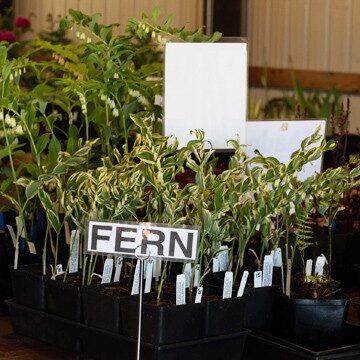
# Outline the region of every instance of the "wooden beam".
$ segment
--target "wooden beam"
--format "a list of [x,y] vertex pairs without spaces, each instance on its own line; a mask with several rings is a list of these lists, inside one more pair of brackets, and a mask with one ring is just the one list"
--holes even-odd
[[353,73],[330,72],[277,68],[271,68],[250,66],[249,71],[249,87],[263,87],[265,78],[268,89],[269,88],[293,89],[294,85],[293,78],[297,79],[302,88],[307,89],[315,89],[328,91],[334,89],[341,93],[360,93],[360,74]]

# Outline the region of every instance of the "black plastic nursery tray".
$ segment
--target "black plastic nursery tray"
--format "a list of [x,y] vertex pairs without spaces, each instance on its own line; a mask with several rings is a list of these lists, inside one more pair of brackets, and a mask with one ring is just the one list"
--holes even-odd
[[[82,353],[91,358],[101,360],[132,360],[136,358],[136,341],[130,338],[93,328],[49,314],[28,308],[17,304],[10,300],[6,302],[9,307],[15,333],[35,338],[40,340],[76,353]],[[141,348],[141,360],[199,360],[203,359],[212,360],[241,360],[246,337],[251,332],[245,329],[244,331],[228,335],[218,336],[174,344],[158,346],[142,343]]]
[[335,359],[360,360],[360,326],[347,324],[344,328],[343,332],[336,342],[330,340],[328,348],[316,349],[316,338],[314,338],[314,344],[313,349],[306,348],[278,337],[273,336],[269,334],[259,332],[250,334],[247,338],[244,353],[243,359],[248,360],[256,360],[260,359],[275,360],[325,360]]

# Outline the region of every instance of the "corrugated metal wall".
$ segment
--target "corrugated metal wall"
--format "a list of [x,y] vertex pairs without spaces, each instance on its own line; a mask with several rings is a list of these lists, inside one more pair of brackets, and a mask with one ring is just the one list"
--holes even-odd
[[[360,73],[360,43],[359,39],[360,29],[360,0],[249,0],[248,17],[249,45],[250,53],[249,57],[251,65],[287,68],[296,68],[301,69]],[[355,132],[360,126],[360,96],[350,96],[352,113],[350,131]],[[265,98],[264,91],[257,89],[251,89],[250,94],[252,99]],[[268,93],[269,97],[282,95],[281,91],[272,91]]]
[[72,8],[80,10],[87,14],[102,13],[101,23],[120,23],[120,31],[124,30],[127,20],[133,17],[140,18],[143,12],[150,15],[152,10],[157,6],[161,9],[161,13],[165,18],[169,15],[173,15],[173,20],[172,25],[176,27],[185,26],[189,29],[196,29],[202,22],[203,0],[105,0],[14,0],[15,13],[18,15],[28,16],[34,14],[32,19],[34,32],[38,32],[43,29],[47,28],[46,18],[49,13],[56,17],[58,15],[62,16],[68,13],[68,9]]
[[[360,0],[248,0],[248,32],[250,56],[250,65],[318,70],[352,72],[360,73],[360,42],[358,37],[360,32]],[[155,6],[159,6],[164,17],[173,13],[173,26],[185,26],[190,29],[194,29],[202,24],[203,0],[46,0],[14,0],[16,14],[28,16],[32,13],[37,15],[33,20],[33,27],[36,32],[47,27],[46,18],[47,14],[62,15],[66,14],[69,8],[75,8],[89,14],[98,12],[103,14],[102,22],[107,23],[117,22],[121,24],[120,31],[123,31],[127,19],[134,17],[140,17],[142,13],[150,13]],[[360,96],[351,96],[352,113],[351,118],[351,131],[355,132],[360,126]],[[264,91],[257,89],[251,89],[249,93],[252,99],[265,98]],[[277,96],[283,93],[278,91],[270,91],[267,96]]]

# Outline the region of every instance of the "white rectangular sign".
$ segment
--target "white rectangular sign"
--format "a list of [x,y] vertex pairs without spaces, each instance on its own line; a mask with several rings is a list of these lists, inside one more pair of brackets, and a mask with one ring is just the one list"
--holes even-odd
[[[259,121],[255,120],[246,122],[246,143],[245,151],[250,157],[254,156],[254,150],[258,149],[263,156],[272,156],[276,158],[281,162],[285,163],[289,162],[291,154],[300,148],[302,141],[307,137],[311,136],[320,125],[320,134],[325,137],[326,120],[267,120]],[[299,180],[303,180],[317,172],[321,172],[322,158],[320,158],[306,165],[298,175]]]
[[106,222],[102,221],[89,221],[87,235],[87,252],[91,252],[109,254],[120,254],[124,256],[134,257],[140,255],[149,255],[155,258],[162,258],[174,261],[184,261],[191,262],[195,261],[199,237],[199,232],[198,228],[190,226],[169,226],[156,224],[146,223]]
[[179,141],[180,147],[185,146],[189,140],[193,140],[194,136],[190,134],[191,130],[202,129],[205,133],[205,140],[209,142],[214,149],[228,149],[227,141],[235,138],[238,134],[243,144],[245,140],[245,128],[247,105],[247,43],[167,43],[165,49],[164,133],[164,135],[174,135]]

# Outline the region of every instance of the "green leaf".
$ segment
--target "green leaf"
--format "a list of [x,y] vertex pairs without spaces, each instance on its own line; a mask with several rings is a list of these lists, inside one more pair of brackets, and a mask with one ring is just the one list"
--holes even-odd
[[40,181],[30,181],[29,185],[26,187],[25,192],[25,193],[27,200],[29,200],[35,196],[36,195],[37,195],[39,189],[42,185],[42,182]]
[[58,154],[61,150],[61,145],[60,143],[55,136],[52,136],[52,137],[49,144],[49,151],[48,155],[49,163],[54,166],[56,164],[58,156]]
[[50,135],[49,133],[44,133],[46,134],[41,135],[38,139],[36,143],[36,149],[38,154],[40,154],[44,151],[48,144],[49,143]]
[[155,165],[156,163],[154,159],[154,157],[152,153],[143,151],[144,152],[140,152],[142,153],[137,154],[137,156],[140,160],[150,164],[154,164]]
[[65,174],[67,171],[67,166],[65,164],[61,163],[57,165],[56,165],[54,169],[53,168],[53,173],[57,175]]

